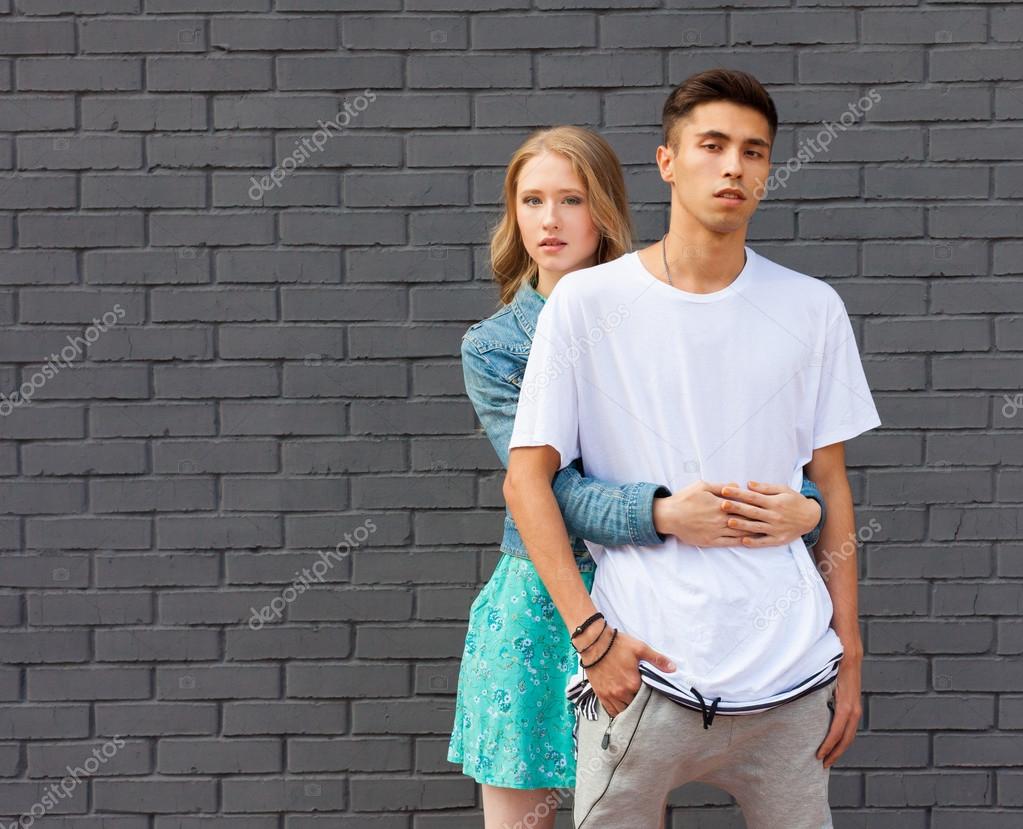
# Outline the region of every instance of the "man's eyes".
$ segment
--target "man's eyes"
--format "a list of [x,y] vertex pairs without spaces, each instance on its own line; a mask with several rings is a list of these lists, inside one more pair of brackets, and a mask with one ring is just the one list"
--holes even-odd
[[[757,157],[762,157],[762,154],[757,151],[753,150],[748,150],[748,152],[753,153]],[[702,146],[706,148],[714,147],[718,147],[721,145],[711,144],[706,144]]]

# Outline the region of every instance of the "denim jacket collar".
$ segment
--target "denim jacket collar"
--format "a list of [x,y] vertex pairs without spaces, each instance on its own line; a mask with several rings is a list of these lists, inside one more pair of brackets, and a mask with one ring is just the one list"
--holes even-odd
[[534,336],[537,318],[546,300],[528,281],[524,281],[513,298],[511,304],[512,310],[531,342]]

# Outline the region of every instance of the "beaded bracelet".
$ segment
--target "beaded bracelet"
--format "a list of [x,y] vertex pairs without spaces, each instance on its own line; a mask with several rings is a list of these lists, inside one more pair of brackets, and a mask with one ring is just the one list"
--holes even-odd
[[578,636],[592,623],[599,618],[604,618],[602,613],[597,612],[579,625],[571,635],[571,638],[574,639]]
[[[606,619],[604,621],[604,626],[595,639],[591,641],[591,643],[582,649],[576,649],[577,653],[581,654],[588,650],[599,641],[603,633],[608,626]],[[574,643],[572,648],[575,648]]]
[[602,655],[589,664],[582,664],[581,668],[588,668],[593,666],[600,662],[605,657],[612,647],[618,632],[615,628],[611,640],[607,648]]

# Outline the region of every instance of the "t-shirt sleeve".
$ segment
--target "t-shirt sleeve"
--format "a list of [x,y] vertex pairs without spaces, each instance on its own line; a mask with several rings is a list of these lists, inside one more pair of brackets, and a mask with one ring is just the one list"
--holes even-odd
[[566,467],[580,456],[579,439],[577,379],[578,352],[570,348],[571,336],[570,304],[556,287],[541,309],[523,379],[509,450],[519,447],[549,445],[558,451],[560,456],[559,469]]
[[831,309],[830,320],[825,336],[823,353],[819,355],[822,367],[814,420],[813,449],[850,439],[881,424],[864,372],[851,323],[841,298],[836,295],[836,307]]

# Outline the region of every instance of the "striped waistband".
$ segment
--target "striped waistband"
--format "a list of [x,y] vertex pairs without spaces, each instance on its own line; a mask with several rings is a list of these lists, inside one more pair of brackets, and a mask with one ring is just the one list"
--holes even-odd
[[[680,705],[701,712],[704,718],[704,727],[708,728],[717,714],[728,715],[747,715],[765,711],[804,696],[833,681],[837,674],[842,655],[841,653],[830,659],[823,668],[785,692],[766,698],[755,703],[741,702],[723,702],[720,697],[707,699],[695,686],[686,689],[677,686],[642,663],[639,667],[641,680]],[[592,720],[597,720],[599,701],[584,671],[580,670],[572,679],[566,690],[566,696],[575,706],[577,714]]]

